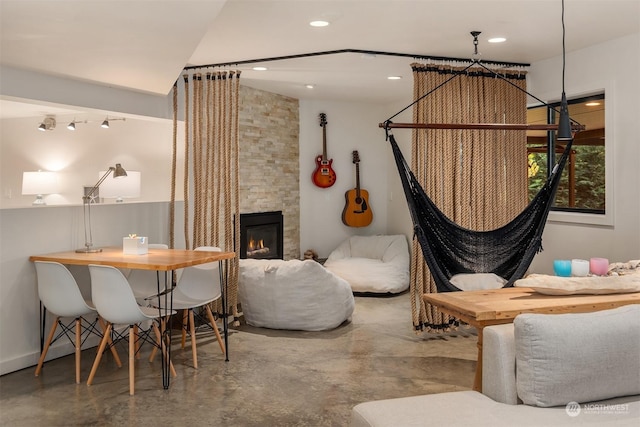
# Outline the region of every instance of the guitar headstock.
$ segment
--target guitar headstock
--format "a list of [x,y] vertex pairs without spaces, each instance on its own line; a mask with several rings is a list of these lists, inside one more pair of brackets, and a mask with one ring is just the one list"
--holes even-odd
[[354,150],[352,154],[353,158],[353,163],[356,164],[360,162],[359,154],[357,150]]
[[319,118],[320,116],[320,125],[321,127],[325,127],[327,123],[326,116],[326,114],[324,113],[320,113]]

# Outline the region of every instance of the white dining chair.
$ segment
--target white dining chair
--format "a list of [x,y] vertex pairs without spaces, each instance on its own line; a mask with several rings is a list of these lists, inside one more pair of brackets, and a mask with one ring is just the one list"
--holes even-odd
[[[166,289],[164,280],[159,277],[159,271],[151,270],[131,269],[126,276],[130,286],[136,299],[140,305],[148,305],[146,299],[157,295]],[[164,250],[168,249],[168,245],[155,243],[157,244],[148,244],[148,249],[153,250]]]
[[[39,297],[45,309],[55,316],[48,336],[44,344],[35,372],[35,376],[39,376],[43,368],[43,364],[51,344],[64,335],[74,344],[75,352],[76,383],[80,383],[80,374],[82,345],[91,334],[95,334],[102,339],[105,326],[91,302],[84,299],[74,277],[64,265],[56,262],[42,261],[35,261]],[[117,364],[122,365],[115,348],[111,347],[112,353]],[[74,318],[73,322],[67,324],[63,323],[62,318]],[[97,323],[101,324],[102,332],[95,327]],[[55,333],[58,327],[62,330],[56,337]],[[92,321],[86,318],[93,317]],[[75,341],[71,335],[75,335]]]
[[[115,333],[117,340],[128,339],[129,349],[129,383],[130,395],[134,395],[135,389],[135,356],[138,349],[137,343],[138,339],[151,343],[163,351],[164,357],[169,357],[158,327],[159,322],[164,331],[164,319],[176,311],[141,306],[137,303],[129,283],[120,270],[115,267],[89,264],[89,268],[91,279],[92,298],[98,313],[108,322],[105,337],[101,341],[97,355],[88,378],[87,384],[91,386],[100,362],[102,353],[107,343],[107,338],[114,329],[114,325],[128,325],[128,336]],[[150,330],[142,330],[138,328],[139,324],[149,320],[155,320],[152,324],[152,329],[155,334],[156,340],[150,336]],[[169,362],[172,375],[177,376],[171,362]]]
[[[192,355],[194,367],[198,368],[195,319],[196,315],[195,310],[202,309],[215,335],[224,356],[225,346],[215,319],[209,305],[221,297],[220,276],[218,262],[212,262],[185,268],[181,271],[176,285],[172,292],[173,304],[173,310],[183,310],[182,335],[181,346],[184,350],[186,343],[187,329],[191,340]],[[196,251],[205,251],[220,252],[221,248],[209,246],[195,248]]]

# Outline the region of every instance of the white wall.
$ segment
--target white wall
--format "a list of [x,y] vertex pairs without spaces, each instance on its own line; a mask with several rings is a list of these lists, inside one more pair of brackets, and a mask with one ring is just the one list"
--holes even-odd
[[[325,257],[344,240],[352,235],[370,235],[386,233],[388,218],[387,161],[389,153],[383,130],[378,127],[378,123],[384,120],[386,112],[381,106],[358,103],[300,100],[300,248],[302,252],[308,249],[314,249],[321,257]],[[369,203],[373,212],[373,222],[367,227],[355,228],[344,225],[341,218],[346,203],[345,192],[355,187],[355,167],[352,155],[353,150],[359,151],[360,163],[360,187],[369,191]],[[311,177],[316,166],[315,159],[317,155],[322,154],[322,130],[319,119],[319,113],[326,113],[327,157],[333,160],[333,167],[337,177],[334,185],[325,189],[314,186]]]
[[[640,145],[638,136],[640,87],[640,33],[567,54],[565,88],[568,97],[574,97],[605,90],[606,114],[607,195],[612,197],[607,200],[606,210],[610,217],[606,221],[593,215],[570,215],[552,212],[543,235],[543,252],[536,256],[530,270],[543,273],[552,274],[552,260],[559,259],[605,257],[612,261],[624,261],[640,258],[640,167]],[[554,58],[531,65],[529,91],[546,100],[557,100],[561,92],[561,58]]]

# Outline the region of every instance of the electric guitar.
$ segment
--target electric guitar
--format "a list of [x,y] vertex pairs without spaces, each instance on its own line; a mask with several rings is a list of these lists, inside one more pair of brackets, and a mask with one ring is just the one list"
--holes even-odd
[[360,188],[359,165],[360,161],[358,151],[353,151],[353,163],[355,164],[356,172],[356,188],[349,190],[345,193],[346,203],[342,215],[342,220],[345,225],[352,227],[365,227],[372,223],[373,213],[368,200],[368,191]]
[[312,175],[312,180],[315,185],[321,188],[327,188],[332,186],[336,180],[336,174],[332,167],[333,159],[327,159],[326,138],[326,126],[327,122],[325,113],[320,113],[320,125],[323,129],[323,154],[317,156],[315,161],[317,166]]

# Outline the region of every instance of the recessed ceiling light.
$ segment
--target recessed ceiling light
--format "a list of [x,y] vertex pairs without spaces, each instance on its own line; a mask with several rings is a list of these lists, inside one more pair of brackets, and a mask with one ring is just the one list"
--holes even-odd
[[400,76],[388,76],[387,79],[390,80],[399,80],[403,78]]
[[600,104],[600,102],[592,101],[593,102],[589,102],[585,103],[585,106],[599,106]]
[[304,86],[308,89],[313,89],[315,86],[312,84],[307,84]]
[[253,70],[256,71],[265,71],[268,69],[265,67],[261,66],[260,66],[253,67]]
[[330,24],[328,21],[320,20],[310,21],[309,25],[313,27],[325,27],[329,25]]
[[489,44],[490,43],[501,43],[506,41],[506,38],[502,37],[495,37],[488,39]]

